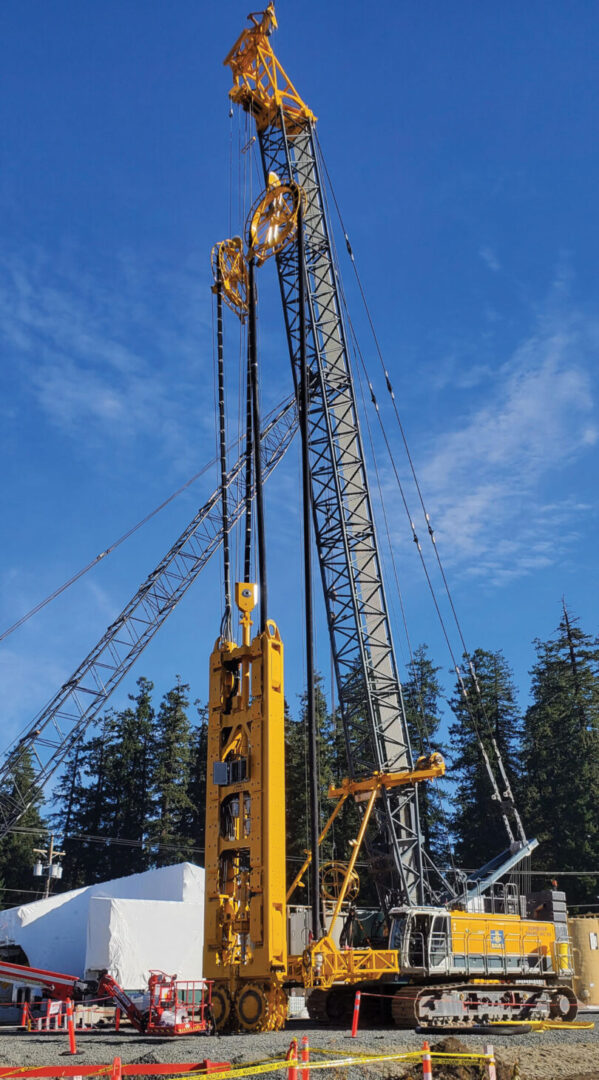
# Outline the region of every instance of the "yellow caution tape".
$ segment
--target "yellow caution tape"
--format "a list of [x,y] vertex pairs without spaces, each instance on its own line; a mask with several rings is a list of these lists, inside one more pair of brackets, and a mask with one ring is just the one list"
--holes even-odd
[[[299,1058],[277,1059],[265,1064],[242,1066],[232,1069],[206,1074],[206,1080],[234,1080],[238,1077],[254,1076],[279,1071],[293,1067],[308,1071],[323,1069],[350,1067],[356,1065],[374,1064],[378,1062],[422,1060],[423,1050],[416,1051],[376,1055],[360,1053],[335,1060],[302,1062]],[[493,1056],[482,1053],[445,1053],[430,1051],[430,1057],[434,1060],[461,1060],[488,1061]],[[180,1075],[173,1070],[173,1077]],[[314,1053],[316,1048],[310,1048]]]
[[592,1030],[595,1026],[594,1022],[589,1021],[571,1022],[556,1020],[508,1020],[504,1021],[488,1021],[492,1026],[512,1026],[516,1025],[529,1027],[535,1030],[559,1030],[566,1031],[570,1029],[577,1030]]
[[[334,1060],[305,1062],[297,1058],[274,1059],[260,1064],[248,1064],[235,1068],[203,1074],[196,1074],[197,1079],[205,1076],[207,1080],[234,1080],[238,1078],[265,1074],[296,1067],[309,1071],[313,1070],[348,1067],[355,1065],[373,1064],[380,1062],[422,1060],[423,1050],[386,1054],[375,1054],[359,1053]],[[430,1051],[430,1058],[436,1060],[465,1060],[487,1061],[492,1059],[492,1055],[481,1053],[447,1053]],[[23,1067],[0,1069],[0,1077],[10,1077],[30,1072],[32,1067]],[[94,1073],[86,1073],[86,1077],[97,1076],[105,1076],[112,1071],[112,1065],[99,1067]],[[177,1077],[191,1077],[188,1071],[178,1073],[175,1066],[169,1076],[173,1080]],[[316,1048],[310,1048],[312,1052],[331,1053],[332,1051],[316,1051]],[[159,1080],[170,1080],[162,1075]]]

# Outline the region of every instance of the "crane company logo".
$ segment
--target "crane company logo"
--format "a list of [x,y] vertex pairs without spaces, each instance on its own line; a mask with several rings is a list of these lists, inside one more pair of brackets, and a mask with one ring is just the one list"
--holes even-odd
[[501,930],[490,930],[490,939],[491,947],[504,947],[504,932]]

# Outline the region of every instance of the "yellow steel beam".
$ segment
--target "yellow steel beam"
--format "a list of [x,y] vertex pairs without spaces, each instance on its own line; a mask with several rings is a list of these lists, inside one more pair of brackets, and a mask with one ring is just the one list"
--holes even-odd
[[[328,833],[341,808],[349,796],[349,793],[344,793],[333,810],[319,837],[318,842],[320,846]],[[287,893],[286,900],[288,904],[290,898],[300,883],[303,876],[310,865],[312,860],[312,853],[308,852],[305,860],[300,870],[291,885]]]
[[407,785],[441,777],[445,774],[446,768],[443,756],[437,752],[430,755],[421,757],[417,761],[414,770],[402,770],[397,772],[379,773],[374,773],[371,777],[361,780],[344,779],[339,787],[330,786],[328,792],[329,798],[338,798],[344,794],[353,795],[363,795],[374,791],[378,792],[383,789],[387,789],[403,785]]
[[353,848],[352,853],[347,869],[346,873],[334,911],[328,933],[330,937],[337,918],[346,894],[348,886],[366,830],[379,789],[375,788],[371,792],[366,809],[363,816],[358,835],[357,840]]

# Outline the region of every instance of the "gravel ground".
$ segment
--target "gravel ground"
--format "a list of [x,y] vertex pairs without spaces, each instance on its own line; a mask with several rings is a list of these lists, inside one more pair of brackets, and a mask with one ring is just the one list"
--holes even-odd
[[[305,1020],[291,1020],[283,1032],[258,1035],[199,1036],[162,1039],[143,1037],[126,1026],[118,1033],[103,1030],[77,1034],[78,1057],[69,1057],[67,1035],[40,1035],[19,1033],[16,1028],[0,1028],[0,1066],[31,1066],[76,1064],[106,1064],[119,1055],[124,1062],[190,1062],[209,1057],[213,1060],[228,1061],[237,1066],[284,1056],[291,1038],[308,1034],[313,1049],[320,1047],[343,1056],[358,1053],[391,1053],[421,1048],[423,1036],[394,1028],[363,1031],[353,1041],[347,1031],[332,1029]],[[521,1080],[599,1080],[599,1023],[595,1030],[562,1032],[550,1031],[509,1036],[494,1034],[492,1038],[481,1036],[460,1036],[460,1041],[471,1050],[483,1050],[486,1043],[493,1042],[497,1059],[511,1070],[518,1060]],[[342,1069],[334,1074],[324,1070],[316,1075],[324,1080],[355,1080],[368,1074],[369,1080],[405,1076],[408,1072],[416,1078],[421,1075],[420,1068],[407,1070],[392,1062],[374,1068]],[[428,1036],[432,1049],[441,1042],[437,1037]],[[476,1071],[469,1074],[460,1070],[460,1080],[476,1076]],[[442,1071],[434,1064],[433,1077]]]

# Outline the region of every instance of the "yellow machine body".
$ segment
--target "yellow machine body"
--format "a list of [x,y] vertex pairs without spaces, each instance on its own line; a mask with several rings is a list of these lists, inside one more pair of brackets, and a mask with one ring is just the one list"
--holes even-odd
[[447,925],[451,936],[451,955],[452,971],[457,972],[462,967],[471,972],[480,958],[481,970],[486,974],[498,973],[509,974],[537,971],[544,974],[550,972],[563,973],[563,957],[559,954],[554,923],[522,919],[519,915],[475,913],[455,911],[449,913]]
[[552,976],[569,977],[573,972],[571,951],[568,939],[557,940],[555,923],[523,918],[516,914],[477,912],[426,907],[393,910],[389,945],[398,951],[399,970],[403,973],[416,976],[445,976],[538,978]]
[[236,586],[236,600],[242,612],[243,645],[218,640],[211,656],[206,785],[206,876],[204,976],[215,981],[216,1016],[221,1028],[228,1025],[257,1030],[281,1026],[286,1014],[286,997],[281,988],[287,973],[285,823],[283,645],[276,625],[269,620],[266,631],[250,640],[251,612],[256,600],[256,586],[243,583]]

